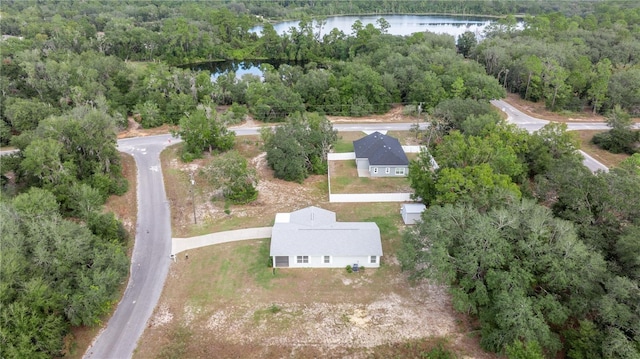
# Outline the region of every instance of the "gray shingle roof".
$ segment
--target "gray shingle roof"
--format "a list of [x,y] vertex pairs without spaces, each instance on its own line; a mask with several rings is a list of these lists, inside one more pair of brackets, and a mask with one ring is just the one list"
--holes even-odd
[[353,142],[356,158],[369,158],[369,165],[390,165],[399,166],[408,165],[409,161],[400,143],[396,138],[382,134],[379,132],[375,132],[367,136]]
[[291,221],[287,223],[276,223],[273,228],[270,251],[270,256],[289,256],[300,255],[319,256],[323,255],[340,256],[383,256],[379,228],[375,222],[335,222],[335,213],[316,207],[308,207],[291,213]]
[[336,216],[334,212],[330,211],[314,206],[311,206],[306,208],[296,211],[290,213],[290,223],[296,223],[305,225],[316,226],[334,223],[336,222]]

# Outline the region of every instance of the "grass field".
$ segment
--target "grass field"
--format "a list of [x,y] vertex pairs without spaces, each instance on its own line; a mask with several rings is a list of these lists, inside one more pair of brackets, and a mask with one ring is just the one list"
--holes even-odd
[[342,160],[340,161],[330,161],[331,189],[331,193],[385,193],[408,192],[412,192],[408,179],[405,177],[358,177],[355,160]]

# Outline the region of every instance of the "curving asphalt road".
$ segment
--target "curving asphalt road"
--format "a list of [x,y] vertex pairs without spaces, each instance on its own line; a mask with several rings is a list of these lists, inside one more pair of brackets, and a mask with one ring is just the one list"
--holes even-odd
[[131,264],[129,282],[123,297],[106,327],[97,337],[85,353],[84,358],[117,358],[130,358],[161,294],[170,263],[171,242],[170,207],[166,197],[159,155],[167,145],[180,141],[168,135],[162,135],[118,140],[118,149],[134,156],[138,172],[137,177],[137,189],[138,209],[136,235]]
[[[137,179],[138,215],[136,235],[128,286],[116,310],[104,330],[100,332],[84,355],[84,359],[123,358],[130,358],[160,297],[169,267],[172,242],[170,223],[170,207],[166,198],[159,155],[162,150],[169,145],[181,141],[168,135],[163,135],[124,139],[118,141],[119,150],[130,154],[134,157],[138,171]],[[526,115],[504,101],[496,100],[493,104],[507,113],[509,120],[531,132],[538,130],[549,122]],[[334,124],[334,128],[339,131],[402,130],[409,130],[414,123],[369,123],[367,124]],[[572,123],[568,127],[573,130],[584,129],[608,129],[605,123]],[[230,128],[239,136],[259,134],[260,128],[240,128]],[[423,127],[428,126],[422,122]]]

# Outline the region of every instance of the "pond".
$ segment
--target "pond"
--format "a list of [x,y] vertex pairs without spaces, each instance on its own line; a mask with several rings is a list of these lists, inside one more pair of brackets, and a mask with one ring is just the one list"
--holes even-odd
[[[371,24],[375,25],[378,19],[383,18],[391,25],[386,32],[392,35],[399,35],[404,36],[419,32],[427,31],[440,34],[449,34],[455,38],[466,31],[473,31],[479,39],[483,37],[483,32],[494,20],[488,18],[476,17],[432,15],[386,15],[382,16],[338,16],[326,18],[326,22],[320,27],[314,21],[314,31],[319,32],[321,37],[328,33],[335,28],[342,31],[346,34],[352,34],[351,26],[359,19],[364,25]],[[233,70],[240,79],[245,73],[262,77],[260,66],[263,62],[270,64],[277,68],[284,63],[292,65],[305,65],[289,61],[282,61],[246,60],[241,62],[231,61],[223,61],[185,65],[185,67],[196,70],[207,70],[211,72],[212,82],[220,75]],[[281,35],[289,31],[291,27],[298,27],[299,21],[287,21],[274,24],[276,32]],[[261,34],[262,26],[251,28],[250,31]]]
[[215,81],[218,76],[234,71],[238,79],[247,74],[262,77],[262,72],[260,68],[261,64],[269,64],[276,68],[284,64],[304,66],[306,64],[300,61],[270,60],[244,60],[242,61],[218,61],[198,63],[182,66],[194,70],[205,70],[210,72],[212,81]]

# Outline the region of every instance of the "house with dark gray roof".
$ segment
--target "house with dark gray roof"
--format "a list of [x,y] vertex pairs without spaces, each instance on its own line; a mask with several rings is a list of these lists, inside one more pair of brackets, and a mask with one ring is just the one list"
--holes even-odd
[[376,223],[372,222],[337,222],[335,213],[315,206],[311,206],[291,213],[278,213],[272,231],[270,251],[274,267],[341,268],[356,264],[367,267],[379,267],[382,250],[380,231]]
[[372,177],[406,177],[408,174],[408,169],[409,161],[398,139],[378,132],[375,132],[353,142],[357,168],[359,173],[367,173]]

